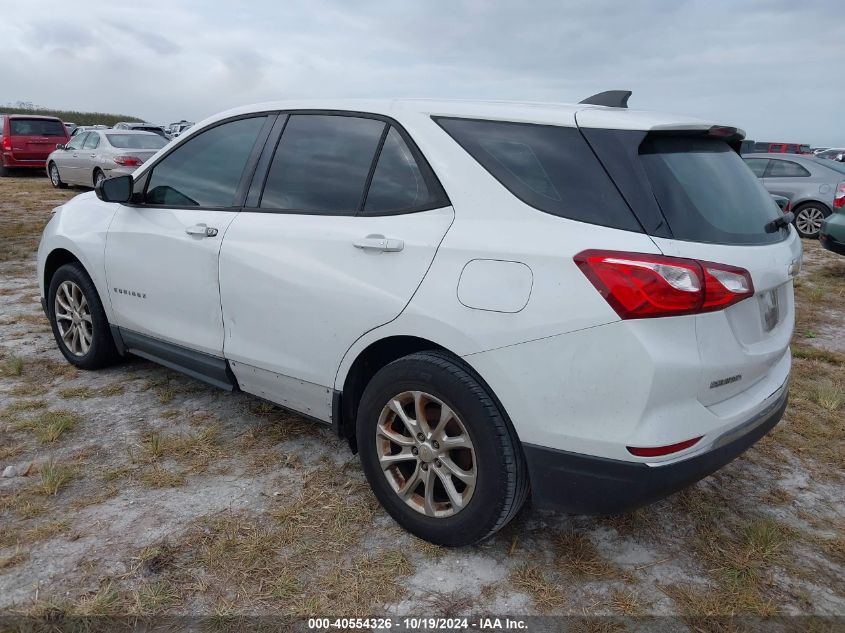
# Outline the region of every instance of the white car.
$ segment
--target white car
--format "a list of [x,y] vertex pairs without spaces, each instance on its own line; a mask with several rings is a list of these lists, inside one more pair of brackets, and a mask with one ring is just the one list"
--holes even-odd
[[415,100],[283,102],[233,109],[200,122],[127,176],[118,176],[58,207],[43,234],[38,255],[38,282],[58,346],[70,364],[96,370],[131,352],[228,390],[242,390],[332,426],[359,454],[366,475],[380,503],[402,526],[428,541],[454,546],[479,542],[512,520],[530,492],[535,505],[580,513],[618,512],[658,499],[707,475],[739,455],[778,423],[786,405],[794,318],[793,281],[801,262],[801,240],[737,153],[743,132],[694,119],[627,110],[612,93],[570,105]]

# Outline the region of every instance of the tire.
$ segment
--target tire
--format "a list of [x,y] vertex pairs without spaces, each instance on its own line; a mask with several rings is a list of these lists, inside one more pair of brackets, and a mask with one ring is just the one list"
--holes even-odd
[[[509,522],[523,506],[528,492],[528,474],[519,441],[509,420],[476,374],[459,360],[444,352],[426,351],[400,358],[378,371],[364,390],[357,414],[357,443],[364,472],[379,502],[402,527],[420,538],[439,545],[460,546],[475,544],[491,536]],[[417,440],[397,412],[397,408],[420,419],[419,410],[425,410],[432,425],[421,425],[425,441]],[[448,419],[441,432],[437,433],[437,421]],[[460,448],[443,448],[448,443],[463,442]],[[463,480],[450,472],[457,465]],[[387,438],[384,432],[401,441],[401,445]],[[382,469],[380,456],[391,464]],[[426,493],[430,485],[432,492],[429,504]],[[445,481],[450,481],[451,497],[447,491]],[[454,415],[442,415],[445,407]]]
[[10,171],[6,166],[1,163],[0,164],[0,177],[6,177],[11,175]]
[[[61,352],[70,363],[79,368],[92,370],[108,366],[116,362],[119,357],[103,307],[93,282],[79,263],[69,263],[60,267],[52,277],[49,287],[47,301],[49,317],[54,337]],[[76,330],[75,338],[72,330]]]
[[93,171],[93,181],[95,189],[100,180],[105,180],[106,178],[105,174],[98,168]]
[[799,205],[794,212],[795,217],[794,221],[794,225],[798,233],[802,238],[817,239],[819,236],[822,220],[830,215],[831,211],[823,204],[814,202]]
[[51,162],[48,167],[48,176],[53,187],[61,189],[67,188],[68,185],[61,180],[59,172],[57,167],[55,163]]

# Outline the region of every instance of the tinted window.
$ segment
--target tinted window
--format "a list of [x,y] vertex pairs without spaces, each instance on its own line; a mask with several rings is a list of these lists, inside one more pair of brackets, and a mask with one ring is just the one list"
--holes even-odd
[[503,122],[440,118],[436,121],[475,159],[517,198],[544,212],[580,221],[628,230],[641,231],[640,226],[582,136],[576,128]]
[[768,159],[745,159],[745,162],[755,175],[759,178],[763,177],[763,175],[768,164]]
[[30,119],[14,118],[10,120],[10,136],[41,136],[66,137],[67,132],[61,121],[54,120]]
[[73,137],[70,142],[65,145],[69,149],[81,149],[85,141],[88,137],[90,133],[82,133]]
[[151,134],[107,134],[107,138],[110,144],[116,148],[135,149],[156,150],[162,148],[167,144],[167,140],[157,135]]
[[810,172],[798,164],[792,161],[772,160],[769,171],[766,177],[806,177],[810,176]]
[[655,197],[676,239],[725,244],[756,244],[777,242],[783,239],[784,232],[767,233],[764,228],[770,221],[778,217],[778,210],[770,195],[748,169],[741,167],[742,159],[722,140],[679,137],[655,137],[646,139],[640,146],[639,154]]
[[266,117],[254,117],[234,121],[214,127],[193,137],[156,164],[149,179],[145,195],[145,203],[175,206],[231,207],[235,204],[238,187],[249,157]]
[[379,157],[370,187],[368,191],[364,211],[365,215],[419,207],[432,203],[432,197],[421,171],[409,148],[395,128],[391,128],[387,136]]
[[87,136],[83,146],[84,149],[96,149],[100,142],[99,134],[95,133],[89,133]]
[[377,120],[345,116],[321,115],[292,115],[287,122],[272,162],[260,204],[262,208],[284,209],[346,214],[355,214],[360,207],[366,183],[385,124]]

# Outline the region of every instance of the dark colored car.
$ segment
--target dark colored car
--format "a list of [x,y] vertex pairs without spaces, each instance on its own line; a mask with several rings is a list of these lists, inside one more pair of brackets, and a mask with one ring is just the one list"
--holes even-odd
[[821,227],[819,237],[820,244],[826,249],[841,255],[845,255],[845,182],[840,183],[835,193],[833,213],[825,219]]
[[47,156],[60,144],[65,144],[69,139],[68,130],[59,118],[32,115],[0,114],[0,176],[8,175],[8,169],[23,168],[45,170]]

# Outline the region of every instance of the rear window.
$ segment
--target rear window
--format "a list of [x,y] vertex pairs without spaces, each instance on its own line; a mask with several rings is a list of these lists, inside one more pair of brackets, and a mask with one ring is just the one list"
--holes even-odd
[[500,183],[517,198],[541,211],[569,219],[626,230],[642,232],[641,227],[577,128],[493,121],[450,118],[436,118],[437,123]]
[[784,238],[785,232],[766,233],[764,226],[779,216],[779,210],[768,193],[750,171],[744,167],[742,159],[723,140],[657,136],[646,138],[639,147],[639,156],[656,200],[676,239],[691,241],[724,244],[761,244],[778,242]]
[[66,129],[61,121],[55,120],[29,119],[21,118],[14,118],[10,120],[10,136],[39,136],[60,137],[64,138],[68,135]]
[[167,144],[167,140],[158,135],[150,134],[107,134],[107,139],[112,146],[123,149],[135,149],[156,150],[162,148]]

